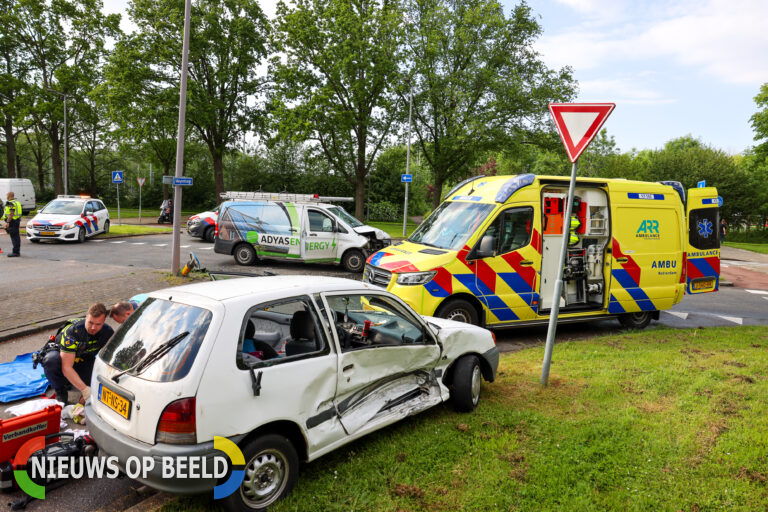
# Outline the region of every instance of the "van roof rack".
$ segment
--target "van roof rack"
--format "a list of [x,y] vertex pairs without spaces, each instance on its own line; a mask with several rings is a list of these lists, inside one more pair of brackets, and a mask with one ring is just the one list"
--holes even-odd
[[335,202],[353,202],[353,197],[320,196],[316,194],[274,193],[270,192],[250,192],[228,191],[221,193],[221,198],[225,200],[267,200],[291,202],[310,203]]

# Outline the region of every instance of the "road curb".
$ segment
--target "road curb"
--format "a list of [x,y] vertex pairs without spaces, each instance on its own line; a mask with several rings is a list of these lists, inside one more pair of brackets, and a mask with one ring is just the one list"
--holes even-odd
[[37,323],[19,327],[0,332],[0,342],[3,342],[17,338],[27,336],[42,331],[59,326],[69,319],[85,316],[85,312],[54,318],[42,321]]

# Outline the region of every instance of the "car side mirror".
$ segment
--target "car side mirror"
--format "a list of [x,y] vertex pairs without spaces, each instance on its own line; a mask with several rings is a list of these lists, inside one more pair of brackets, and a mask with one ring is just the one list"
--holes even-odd
[[493,256],[495,252],[496,238],[490,235],[483,236],[477,249],[475,252],[475,257],[479,259]]

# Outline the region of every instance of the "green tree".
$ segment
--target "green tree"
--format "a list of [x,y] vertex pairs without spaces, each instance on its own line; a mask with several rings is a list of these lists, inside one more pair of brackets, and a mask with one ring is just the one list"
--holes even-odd
[[[14,127],[20,116],[21,102],[27,77],[27,68],[17,39],[18,17],[17,3],[12,0],[0,0],[0,116],[2,120],[6,161],[7,177],[12,178],[17,176],[17,162],[16,137],[21,130]],[[18,176],[21,177],[20,168]]]
[[355,216],[362,220],[365,194],[365,178],[371,170],[378,152],[389,136],[396,118],[400,115],[392,87],[397,75],[397,63],[402,31],[402,14],[397,0],[297,0],[293,9],[279,1],[272,42],[275,52],[282,54],[272,60],[271,69],[275,83],[272,100],[274,125],[280,137],[315,142],[335,174],[344,177],[355,186]]
[[[558,71],[548,70],[532,47],[541,30],[529,7],[524,3],[514,7],[508,18],[497,0],[413,0],[408,10],[409,53],[408,74],[414,86],[414,111],[416,137],[433,175],[435,189],[440,192],[444,184],[468,173],[489,150],[513,151],[524,143],[540,143],[552,129],[547,108],[550,101],[566,101],[574,95],[574,84],[568,67]],[[433,206],[439,203],[442,194],[432,194]],[[405,86],[400,93],[405,95]]]
[[755,96],[754,100],[759,110],[750,117],[751,124],[755,133],[754,140],[761,143],[754,149],[758,152],[768,156],[768,82],[761,86],[759,93]]
[[[256,0],[198,0],[193,3],[191,20],[187,120],[208,149],[211,156],[216,197],[224,190],[224,155],[243,134],[252,128],[259,130],[263,127],[264,110],[253,102],[262,95],[265,78],[258,75],[258,67],[266,56],[268,22]],[[156,73],[157,89],[178,89],[184,13],[184,2],[180,0],[134,0],[129,10],[130,17],[139,27],[135,50],[140,52],[139,61],[146,64]]]

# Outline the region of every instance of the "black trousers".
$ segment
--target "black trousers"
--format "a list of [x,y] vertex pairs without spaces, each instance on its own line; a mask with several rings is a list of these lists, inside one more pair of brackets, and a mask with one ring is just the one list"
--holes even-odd
[[[58,395],[63,392],[63,398],[59,399],[66,402],[66,390],[71,387],[69,380],[63,375],[60,352],[56,350],[51,350],[43,358],[42,365],[46,376],[51,386]],[[86,385],[90,386],[92,374],[95,358],[91,357],[75,363],[73,367],[76,372]]]
[[15,220],[8,220],[6,232],[10,235],[12,246],[12,250],[13,254],[20,254],[20,218]]

